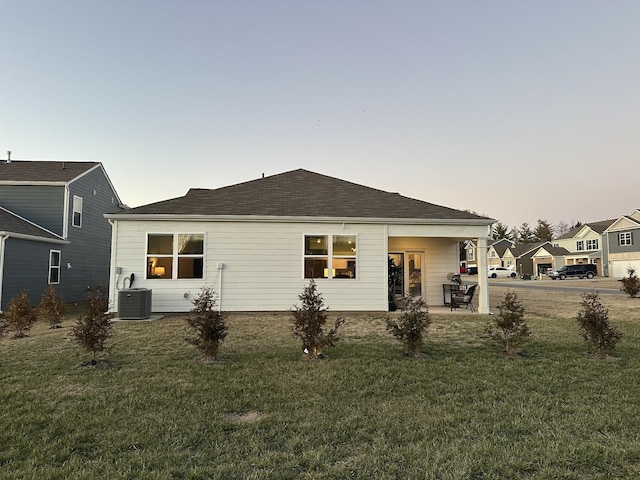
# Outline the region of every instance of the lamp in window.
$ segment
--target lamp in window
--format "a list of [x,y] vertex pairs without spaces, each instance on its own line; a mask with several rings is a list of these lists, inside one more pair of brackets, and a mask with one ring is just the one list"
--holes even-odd
[[154,269],[154,275],[157,277],[163,277],[165,273],[165,267],[163,266],[156,266]]

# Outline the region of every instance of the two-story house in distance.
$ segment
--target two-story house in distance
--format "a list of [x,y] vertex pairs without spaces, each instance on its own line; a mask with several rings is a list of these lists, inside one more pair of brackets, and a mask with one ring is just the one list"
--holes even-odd
[[125,209],[100,162],[28,161],[11,160],[9,155],[9,159],[0,162],[0,307],[4,312],[10,299],[23,291],[27,293],[32,304],[37,304],[49,284],[55,285],[57,294],[66,302],[85,300],[87,287],[100,285],[108,289],[111,242],[111,226],[103,214],[120,212]]

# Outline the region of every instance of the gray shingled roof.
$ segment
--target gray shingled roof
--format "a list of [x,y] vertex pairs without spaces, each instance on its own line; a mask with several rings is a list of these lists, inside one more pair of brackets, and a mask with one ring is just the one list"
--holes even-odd
[[0,182],[68,182],[100,164],[98,162],[74,162],[52,161],[31,161],[13,160],[10,162],[0,161]]
[[612,224],[617,220],[615,219],[611,219],[607,220],[603,220],[594,222],[589,222],[573,228],[556,239],[566,239],[573,238],[584,226],[588,226],[594,231],[599,234],[601,234]]
[[55,240],[62,241],[62,238],[28,221],[8,210],[0,206],[0,232],[11,235],[14,234],[36,237],[40,237],[47,240]]
[[482,221],[488,225],[496,220],[467,212],[433,204],[312,172],[302,169],[292,171],[217,189],[191,189],[185,196],[130,209],[120,215],[152,214],[181,215],[304,217],[356,218],[395,218],[470,221],[474,223]]

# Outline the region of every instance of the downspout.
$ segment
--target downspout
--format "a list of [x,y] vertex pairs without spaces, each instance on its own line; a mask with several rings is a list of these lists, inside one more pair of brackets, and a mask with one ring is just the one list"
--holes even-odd
[[223,286],[222,279],[224,266],[224,262],[219,262],[217,263],[218,275],[219,282],[218,295],[218,311],[222,313],[222,284]]
[[113,220],[109,219],[108,221],[111,225],[112,229],[111,250],[110,259],[110,278],[109,282],[110,286],[109,293],[109,312],[115,312],[115,295],[118,290],[117,283],[117,277],[115,272],[116,268],[116,242],[118,226],[117,220]]
[[3,313],[1,306],[2,292],[3,288],[4,274],[4,269],[5,247],[6,240],[9,236],[5,234],[0,237],[0,313]]

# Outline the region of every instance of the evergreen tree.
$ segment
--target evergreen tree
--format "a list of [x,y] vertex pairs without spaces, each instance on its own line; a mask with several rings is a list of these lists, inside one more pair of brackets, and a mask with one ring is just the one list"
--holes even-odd
[[524,222],[517,231],[517,235],[516,239],[517,243],[522,244],[527,244],[535,242],[535,236],[528,223]]
[[534,236],[536,242],[542,242],[549,241],[553,240],[553,225],[546,220],[538,219],[537,221],[537,225],[533,232]]
[[501,222],[498,222],[492,226],[492,240],[508,239],[512,240],[513,238],[509,229],[508,225]]

